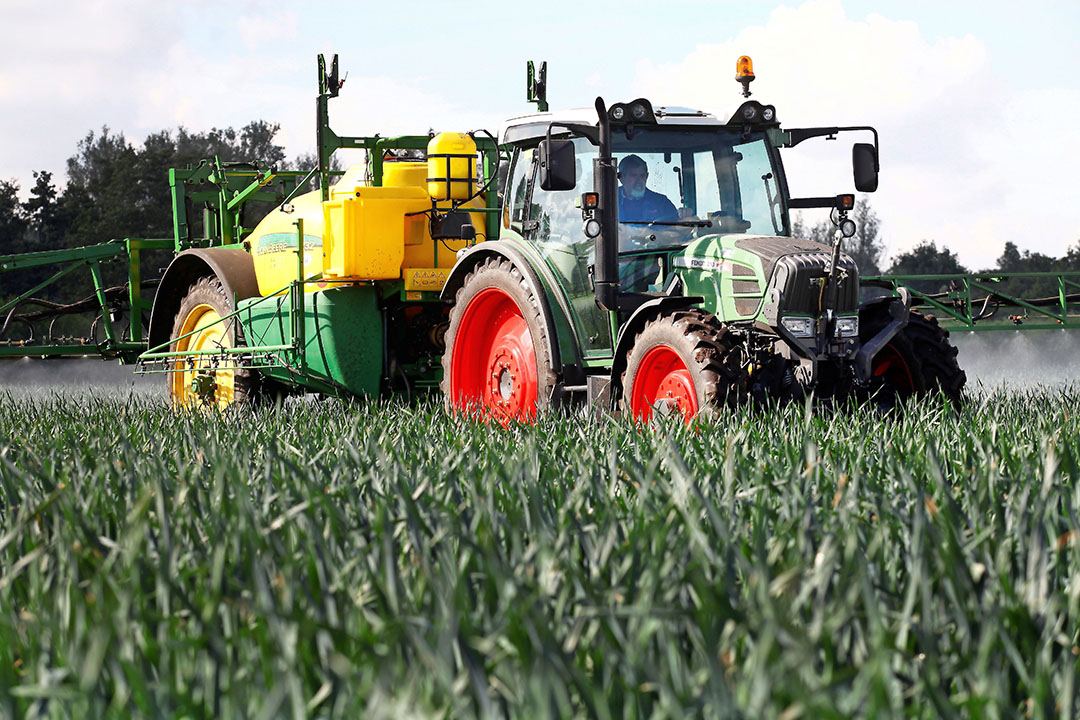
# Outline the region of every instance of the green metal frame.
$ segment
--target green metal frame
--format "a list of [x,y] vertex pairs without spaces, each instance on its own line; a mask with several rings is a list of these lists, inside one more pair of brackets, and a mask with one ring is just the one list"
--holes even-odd
[[[0,256],[0,274],[24,269],[57,266],[52,276],[0,306],[0,325],[4,322],[25,302],[41,291],[53,285],[70,274],[84,268],[90,272],[97,305],[82,312],[100,312],[105,338],[101,343],[79,343],[19,341],[0,341],[0,358],[84,356],[91,354],[132,362],[146,346],[142,321],[143,311],[150,311],[151,303],[142,297],[141,252],[145,250],[167,250],[173,247],[173,239],[125,238],[87,247]],[[125,262],[127,266],[127,300],[129,311],[128,341],[122,339],[122,331],[113,324],[100,266],[107,262]]]
[[[900,287],[906,287],[913,297],[913,305],[932,309],[937,312],[943,325],[949,328],[977,332],[1015,330],[1080,329],[1080,272],[1018,272],[1014,273],[994,273],[872,276],[861,279],[864,285],[880,284],[894,291]],[[1057,290],[1056,297],[1038,298],[1022,298],[1004,292],[1002,285],[1014,279],[1054,279]],[[950,287],[946,292],[928,293],[916,290],[911,286],[927,281],[948,282]],[[998,310],[1003,307],[1020,311],[1015,315],[1002,317]],[[992,316],[987,316],[984,310],[992,304],[996,308]]]
[[[194,247],[216,247],[236,244],[254,228],[243,226],[243,208],[247,202],[272,202],[276,204],[293,195],[311,173],[260,168],[243,163],[224,163],[218,157],[200,162],[195,168],[169,170],[169,180],[172,194],[174,247],[176,253]],[[204,236],[196,237],[189,216],[189,205],[202,204]]]

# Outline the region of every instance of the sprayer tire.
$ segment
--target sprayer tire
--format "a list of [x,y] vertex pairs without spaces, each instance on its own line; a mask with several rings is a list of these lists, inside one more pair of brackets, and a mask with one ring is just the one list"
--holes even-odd
[[[220,280],[212,276],[198,278],[189,288],[181,302],[172,327],[170,350],[174,352],[187,350],[212,349],[216,347],[239,347],[245,344],[242,328],[236,316],[183,339],[176,339],[209,324],[234,311],[233,303]],[[246,368],[213,370],[213,394],[196,392],[192,387],[192,382],[200,369],[206,371],[222,364],[219,358],[192,361],[195,365],[191,369],[167,373],[170,401],[177,407],[215,406],[221,408],[231,405],[251,405],[260,397],[261,377],[255,370]]]
[[550,406],[557,377],[551,353],[547,326],[542,313],[540,301],[526,281],[520,269],[506,259],[491,257],[478,264],[465,278],[461,288],[457,291],[446,334],[441,387],[447,411],[473,413],[480,417],[505,423],[509,421],[534,422],[539,412]]
[[[913,396],[927,396],[941,392],[957,409],[963,404],[966,375],[957,362],[958,349],[949,341],[949,331],[941,326],[935,316],[911,309],[908,322],[873,360],[871,366],[873,375],[880,388],[893,393],[900,400]],[[879,312],[868,317],[868,322],[861,324],[861,335],[865,342],[888,323],[887,312]]]
[[627,357],[626,369],[622,374],[620,407],[624,415],[645,422],[652,420],[653,411],[663,403],[681,413],[687,423],[696,418],[713,418],[724,408],[735,409],[747,399],[747,377],[741,366],[738,348],[731,334],[714,315],[698,309],[686,309],[659,316],[648,322],[636,336]]

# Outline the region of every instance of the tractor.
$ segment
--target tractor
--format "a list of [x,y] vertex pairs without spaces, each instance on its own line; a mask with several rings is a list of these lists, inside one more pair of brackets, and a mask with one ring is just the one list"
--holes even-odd
[[[440,392],[448,410],[504,421],[531,421],[547,408],[590,407],[647,421],[662,415],[691,420],[750,402],[789,401],[810,395],[832,401],[869,400],[890,405],[909,397],[937,394],[959,404],[965,382],[946,328],[914,309],[904,288],[862,298],[859,270],[841,246],[854,232],[854,195],[791,198],[780,151],[814,138],[869,132],[873,142],[852,144],[855,190],[876,191],[879,171],[878,133],[871,126],[782,129],[775,106],[749,99],[753,68],[747,56],[736,63],[744,99],[727,121],[695,109],[653,104],[646,98],[562,112],[548,110],[546,64],[527,66],[527,96],[539,112],[509,119],[497,136],[481,131],[406,137],[340,136],[330,128],[328,104],[342,88],[337,61],[319,57],[317,107],[318,165],[307,174],[208,159],[198,166],[170,171],[174,216],[173,238],[129,239],[74,250],[0,257],[0,271],[66,262],[49,283],[83,263],[92,269],[104,337],[66,346],[26,339],[0,347],[4,356],[98,354],[166,374],[170,397],[176,406],[224,406],[306,391],[343,396],[417,395]],[[837,232],[831,246],[792,236],[791,210],[829,208]],[[146,281],[138,257],[150,248],[175,251],[160,280]],[[16,315],[44,283],[3,305],[7,324],[63,311],[57,307]],[[104,288],[97,263],[127,261],[127,288]],[[363,149],[366,160],[339,172],[331,161],[336,150]],[[119,330],[113,305],[127,297],[130,328]],[[140,293],[147,284],[155,287],[152,305]]]
[[[510,157],[507,178],[501,190],[499,239],[479,243],[462,252],[441,293],[452,305],[443,358],[442,390],[449,408],[477,408],[491,415],[527,420],[546,405],[591,404],[643,420],[671,413],[689,419],[753,400],[789,400],[809,394],[833,400],[870,399],[890,405],[903,398],[939,392],[959,404],[965,380],[947,333],[933,317],[911,309],[907,290],[861,300],[858,267],[842,250],[842,240],[855,234],[852,194],[810,198],[791,198],[779,151],[814,137],[834,138],[841,132],[871,132],[874,142],[853,144],[854,185],[862,193],[877,189],[879,168],[878,132],[870,127],[781,128],[775,107],[746,98],[727,121],[694,109],[654,105],[645,98],[609,105],[597,97],[594,108],[560,113],[546,111],[546,67],[538,74],[529,66],[529,95],[542,112],[508,120],[498,146]],[[831,247],[791,236],[791,209],[830,208],[836,231]],[[754,76],[750,57],[741,57],[736,66],[745,99]]]

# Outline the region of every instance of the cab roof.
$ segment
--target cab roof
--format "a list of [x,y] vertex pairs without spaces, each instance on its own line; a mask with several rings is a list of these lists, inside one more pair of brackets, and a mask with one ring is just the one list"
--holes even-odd
[[[545,136],[550,122],[582,123],[595,126],[598,122],[595,108],[575,108],[565,110],[530,114],[512,117],[504,122],[499,134],[500,144],[513,143]],[[721,126],[725,124],[713,115],[700,110],[676,106],[660,106],[653,109],[659,126]]]

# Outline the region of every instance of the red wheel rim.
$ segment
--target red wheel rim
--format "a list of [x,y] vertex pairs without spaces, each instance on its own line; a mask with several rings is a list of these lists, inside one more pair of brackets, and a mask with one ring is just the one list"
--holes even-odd
[[659,345],[648,350],[640,362],[630,390],[630,408],[634,417],[645,422],[652,420],[654,409],[661,408],[680,412],[688,424],[696,415],[699,409],[696,390],[688,368],[676,351],[669,346]]
[[913,393],[915,389],[913,379],[907,363],[893,345],[889,344],[875,356],[872,365],[873,375],[882,379],[894,389],[909,393]]
[[515,301],[500,288],[485,288],[472,298],[462,313],[452,349],[449,384],[452,404],[459,409],[476,411],[486,416],[530,422],[535,418],[539,385],[536,358],[531,335],[527,323]]

